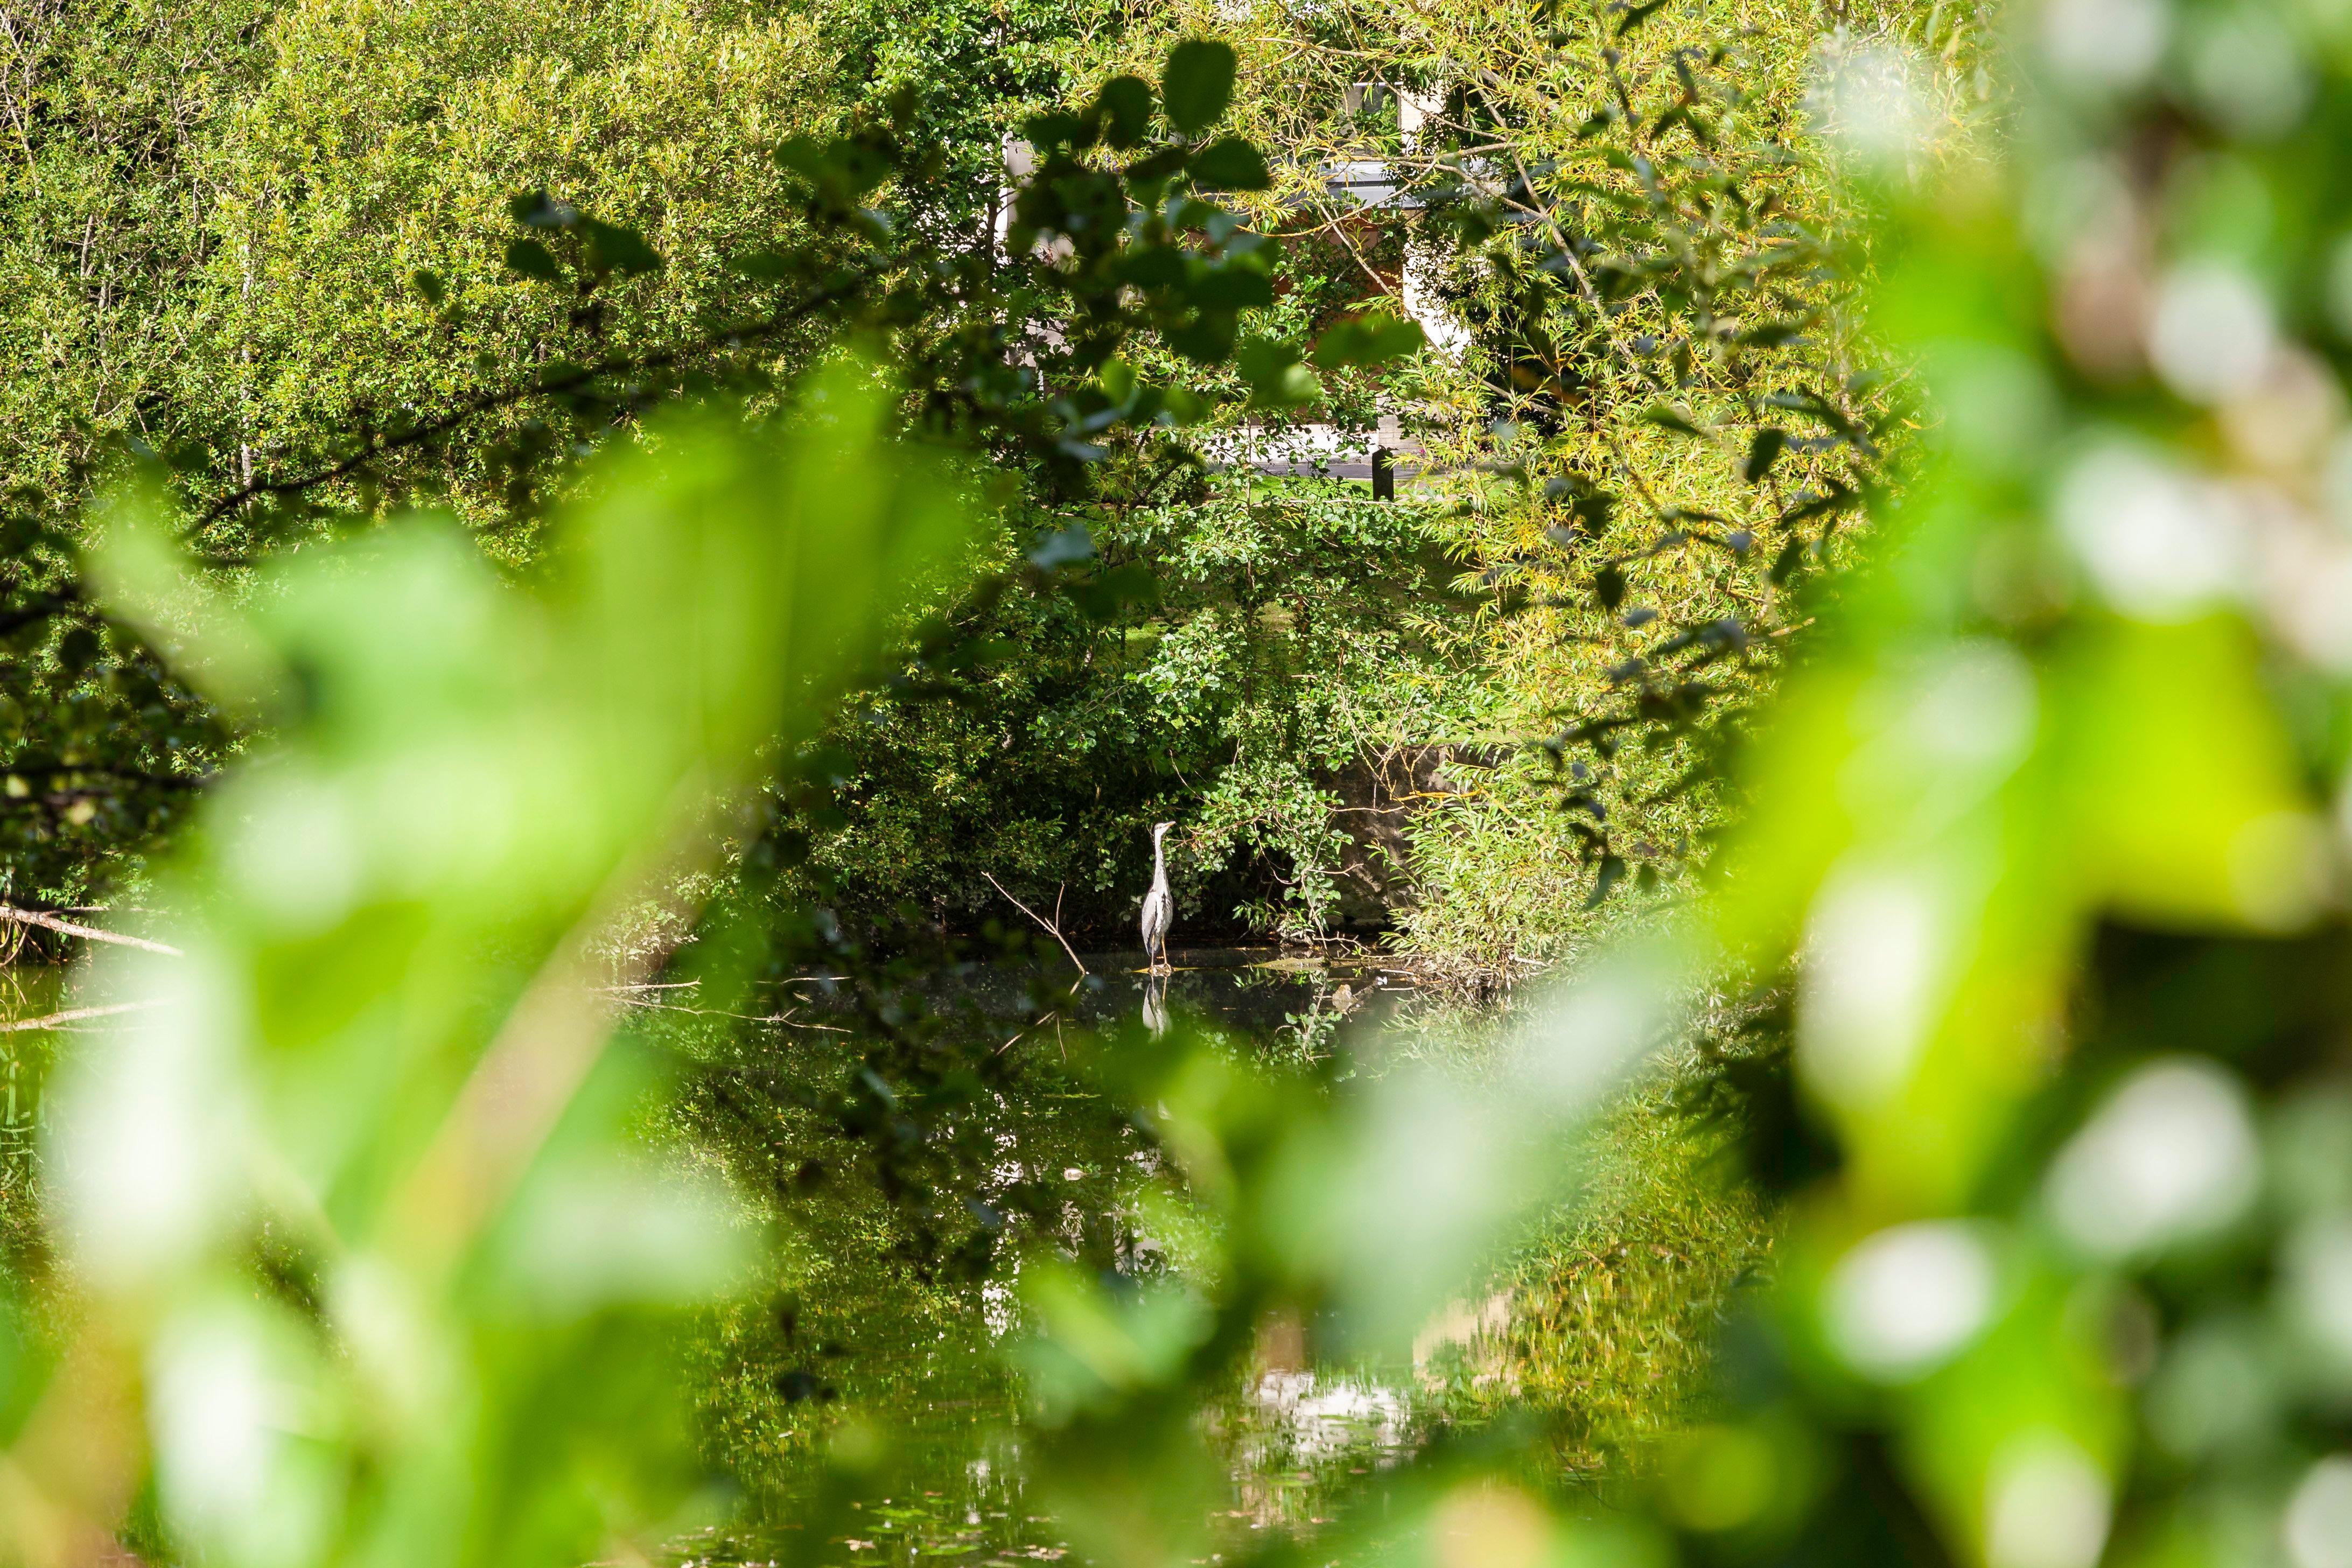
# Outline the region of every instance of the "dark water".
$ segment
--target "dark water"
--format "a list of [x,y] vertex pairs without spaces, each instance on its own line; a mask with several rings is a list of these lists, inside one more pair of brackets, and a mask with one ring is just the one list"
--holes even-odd
[[1071,1021],[1085,1027],[1115,1028],[1132,1020],[1149,1025],[1153,1003],[1187,1013],[1196,1022],[1266,1039],[1309,1018],[1381,1017],[1424,995],[1407,972],[1383,965],[1374,955],[1298,956],[1266,947],[1171,948],[1172,974],[1150,977],[1141,951],[1077,954],[1087,973],[1082,979],[1067,967],[1032,969],[982,963],[940,973],[924,986],[935,999],[1003,1010],[1013,1018],[1032,991],[1070,995]]
[[[1171,1026],[1281,1070],[1328,1071],[1399,1011],[1425,1004],[1402,977],[1369,963],[1300,963],[1265,950],[1180,950],[1164,982],[1142,974],[1141,953],[1080,955],[1088,971],[978,967],[922,981],[912,1042],[877,1043],[869,1020],[808,983],[786,988],[779,1024],[747,1023],[709,1052],[683,1116],[683,1134],[772,1215],[782,1244],[772,1291],[725,1314],[704,1348],[700,1391],[715,1462],[744,1488],[733,1521],[680,1542],[680,1556],[708,1562],[914,1563],[943,1556],[979,1563],[1052,1561],[1065,1543],[1023,1481],[1020,1262],[1045,1248],[1132,1278],[1182,1273],[1183,1239],[1160,1233],[1170,1177],[1124,1108],[1097,1092],[1084,1065],[1089,1048],[1151,1049],[1155,1028]],[[1220,1522],[1237,1535],[1311,1526],[1330,1487],[1408,1445],[1417,1419],[1414,1379],[1314,1364],[1303,1335],[1275,1330],[1252,1369],[1203,1415],[1232,1476]],[[897,1092],[896,1107],[882,1107],[857,1079],[869,1067]]]
[[[1021,1264],[1046,1250],[1132,1279],[1182,1274],[1186,1242],[1165,1225],[1173,1180],[1123,1105],[1100,1091],[1087,1062],[1099,1050],[1150,1050],[1171,1030],[1276,1070],[1335,1075],[1401,1013],[1433,1005],[1400,975],[1369,962],[1307,962],[1264,949],[1177,950],[1173,975],[1148,977],[1140,952],[1083,955],[1084,977],[1065,961],[913,972],[878,992],[815,976],[769,987],[751,1017],[698,1007],[691,987],[635,992],[623,1017],[633,1030],[687,1064],[668,1131],[687,1157],[720,1163],[777,1243],[772,1276],[715,1315],[693,1348],[692,1381],[712,1474],[728,1478],[712,1502],[714,1524],[679,1538],[674,1558],[698,1563],[1017,1563],[1063,1557],[1065,1542],[1024,1480]],[[1422,1391],[1410,1368],[1383,1377],[1315,1363],[1303,1335],[1274,1326],[1252,1367],[1202,1416],[1232,1477],[1219,1523],[1238,1537],[1313,1526],[1332,1489],[1412,1442]],[[84,1024],[0,1031],[0,1225],[26,1233],[37,1221],[29,1152],[39,1129],[38,1081]],[[47,1016],[61,1005],[62,971],[0,968],[0,1026]]]
[[0,1193],[13,1181],[22,1179],[27,1168],[26,1157],[38,1131],[39,1089],[59,1036],[55,1029],[26,1026],[55,1015],[63,1005],[65,971],[52,966],[0,966]]

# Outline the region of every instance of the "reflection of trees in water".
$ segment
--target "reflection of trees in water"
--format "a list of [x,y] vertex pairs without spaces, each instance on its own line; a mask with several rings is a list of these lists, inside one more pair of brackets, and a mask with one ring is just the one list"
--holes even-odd
[[1410,1447],[1414,1437],[1414,1413],[1407,1392],[1364,1376],[1315,1370],[1268,1367],[1252,1378],[1244,1394],[1222,1412],[1235,1470],[1240,1510],[1255,1528],[1308,1523],[1323,1470],[1356,1463],[1390,1461]]
[[[41,1091],[63,1030],[52,1028],[0,1028],[0,1272],[27,1279],[46,1268],[49,1247],[42,1227],[37,1176],[36,1144],[40,1130]],[[61,965],[0,965],[0,1025],[51,1016],[61,1007],[67,972]]]
[[[726,1167],[750,1207],[782,1238],[769,1289],[720,1315],[704,1346],[704,1406],[714,1462],[743,1479],[751,1495],[725,1547],[761,1559],[788,1539],[809,1546],[840,1536],[876,1540],[882,1518],[926,1549],[1055,1547],[1051,1521],[1027,1521],[1014,1437],[1024,1396],[1002,1342],[1019,1330],[1019,1258],[1048,1248],[1097,1273],[1142,1280],[1176,1270],[1183,1249],[1144,1218],[1182,1210],[1180,1187],[1126,1104],[1100,1091],[1087,1070],[1092,1054],[1163,1050],[1177,1026],[1244,1057],[1291,1056],[1285,1021],[1301,1010],[1336,1019],[1329,976],[1288,970],[1194,968],[1152,981],[1088,959],[1097,984],[982,969],[961,990],[847,979],[828,1005],[804,986],[789,1025],[648,1012],[670,1048],[691,1066],[678,1131],[697,1156]],[[863,1456],[854,1477],[826,1458],[845,1440]],[[1237,1447],[1237,1486],[1255,1461]]]
[[[1050,1530],[1024,1523],[1015,1457],[990,1447],[1018,1418],[1020,1394],[997,1342],[1014,1327],[1018,1257],[1048,1247],[1096,1270],[1132,1277],[1165,1268],[1161,1247],[1137,1221],[1136,1195],[1165,1179],[1156,1152],[1119,1106],[1093,1089],[1081,1068],[1086,1038],[1045,1026],[1006,1044],[1036,1015],[990,1005],[932,1008],[898,996],[877,1010],[892,1026],[877,1032],[857,1018],[819,1028],[688,1026],[675,1045],[697,1065],[683,1104],[683,1134],[701,1157],[724,1164],[751,1205],[780,1233],[779,1268],[766,1297],[725,1314],[707,1342],[705,1408],[716,1460],[750,1487],[740,1545],[754,1555],[761,1536],[800,1528],[836,1492],[850,1531],[878,1530],[886,1510],[916,1510],[898,1523],[942,1542],[971,1531],[977,1545],[1052,1542]],[[864,1447],[855,1500],[826,1455],[845,1431]]]

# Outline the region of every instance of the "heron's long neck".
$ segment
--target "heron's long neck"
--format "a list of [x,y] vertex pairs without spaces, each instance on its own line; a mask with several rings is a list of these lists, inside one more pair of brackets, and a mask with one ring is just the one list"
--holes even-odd
[[1164,835],[1155,837],[1154,846],[1155,853],[1153,886],[1155,889],[1166,890],[1167,878],[1164,860]]

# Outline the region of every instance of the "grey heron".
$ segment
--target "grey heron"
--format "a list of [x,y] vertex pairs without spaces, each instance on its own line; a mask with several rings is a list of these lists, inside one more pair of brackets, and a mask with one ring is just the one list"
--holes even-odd
[[1153,824],[1154,866],[1153,881],[1143,900],[1140,916],[1140,931],[1150,973],[1171,973],[1173,968],[1167,959],[1166,940],[1172,924],[1173,904],[1165,866],[1164,837],[1174,825],[1171,821]]

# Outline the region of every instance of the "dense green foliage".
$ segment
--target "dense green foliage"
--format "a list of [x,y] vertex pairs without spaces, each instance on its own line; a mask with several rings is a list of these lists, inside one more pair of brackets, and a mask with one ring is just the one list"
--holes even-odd
[[1410,742],[1443,726],[1456,703],[1444,663],[1413,626],[1442,585],[1443,561],[1429,564],[1418,518],[1398,507],[1288,488],[1257,495],[1207,496],[1186,485],[1171,499],[1094,518],[1101,576],[1062,596],[1008,595],[987,608],[971,629],[1018,655],[940,673],[919,699],[854,708],[834,737],[840,771],[813,852],[822,888],[870,908],[898,900],[942,925],[963,925],[980,909],[1015,918],[982,877],[1064,910],[1069,930],[1118,932],[1131,915],[1144,823],[1176,816],[1188,826],[1177,868],[1182,902],[1215,921],[1218,899],[1199,889],[1226,862],[1279,867],[1264,883],[1225,877],[1223,903],[1260,902],[1264,926],[1312,931],[1329,914],[1347,844],[1327,784],[1372,743]]
[[[29,160],[10,187],[11,271],[41,303],[10,325],[65,375],[19,380],[8,630],[28,674],[12,713],[9,898],[60,905],[126,883],[237,733],[78,597],[79,510],[130,441],[173,462],[215,559],[247,562],[321,536],[329,512],[447,504],[516,570],[535,559],[538,515],[618,418],[712,378],[759,397],[845,329],[889,335],[945,430],[1018,415],[1027,447],[986,558],[1027,590],[942,605],[958,635],[830,736],[841,789],[783,803],[775,852],[812,867],[787,892],[902,935],[1007,911],[982,872],[1091,932],[1123,925],[1147,822],[1172,814],[1194,928],[1314,932],[1399,919],[1422,956],[1494,969],[1551,952],[1634,866],[1644,887],[1686,869],[1716,807],[1685,789],[1710,728],[1626,755],[1621,708],[1684,731],[1717,694],[1693,676],[1748,667],[1778,632],[1772,595],[1798,565],[1776,514],[1819,531],[1862,492],[1842,468],[1849,352],[1822,243],[1790,211],[1815,185],[1781,141],[1804,49],[1790,33],[1667,73],[1715,25],[1700,16],[1645,26],[1613,87],[1527,74],[1542,33],[1353,16],[1252,36],[1234,114],[1281,152],[1255,198],[1266,279],[1229,295],[1254,324],[1178,336],[1136,358],[1144,424],[1211,416],[1209,452],[1296,450],[1286,405],[1315,384],[1343,450],[1360,456],[1383,409],[1428,448],[1430,474],[1392,510],[1185,466],[1164,439],[1100,424],[1125,391],[1085,390],[1105,344],[1046,331],[1066,294],[1025,258],[993,258],[990,226],[1010,220],[995,147],[1070,85],[1076,100],[1179,36],[1181,16],[1119,30],[1068,7],[923,14],[851,5],[797,14],[625,3],[556,26],[497,4],[125,15],[91,33],[46,11],[28,22],[15,94]],[[1471,324],[1474,350],[1382,377],[1349,368],[1365,346],[1328,333],[1366,299],[1415,291]],[[1397,114],[1434,58],[1488,60],[1517,100],[1456,95],[1409,136]],[[1258,395],[1223,414],[1150,396],[1230,348]],[[1320,184],[1327,157],[1382,157],[1406,195],[1363,211]],[[1099,542],[1105,569],[1026,570],[1023,558],[1053,536]],[[793,138],[856,128],[860,163],[814,171]],[[1517,184],[1461,153],[1507,125]],[[1737,479],[1762,439],[1780,442],[1759,489]],[[1697,138],[1738,152],[1717,169]]]
[[[732,250],[765,241],[793,209],[768,146],[840,114],[808,26],[683,6],[618,5],[559,18],[541,7],[466,4],[431,6],[30,7],[15,32],[9,108],[19,152],[6,184],[7,357],[39,373],[11,377],[0,479],[10,497],[10,651],[28,677],[11,688],[8,896],[26,902],[87,893],[108,859],[147,844],[235,742],[219,721],[85,603],[72,563],[81,510],[130,439],[183,467],[199,502],[331,466],[357,431],[425,420],[551,361],[645,352],[749,312],[719,264]],[[532,476],[594,410],[555,421],[527,399],[352,475],[372,492],[446,500],[510,560],[527,542],[539,491]],[[515,195],[546,188],[652,236],[669,265],[602,300],[569,296],[501,267]],[[204,532],[205,547],[228,557],[259,550],[289,531],[239,510]]]

